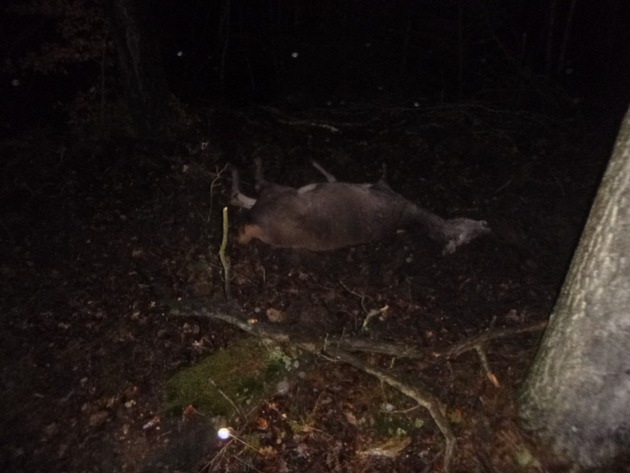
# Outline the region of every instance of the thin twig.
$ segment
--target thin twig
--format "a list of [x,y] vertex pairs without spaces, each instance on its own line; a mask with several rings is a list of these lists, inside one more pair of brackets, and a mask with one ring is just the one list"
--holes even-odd
[[453,454],[456,443],[456,439],[444,414],[444,409],[441,403],[431,395],[420,388],[408,385],[381,370],[366,363],[357,357],[342,350],[328,348],[328,353],[334,356],[338,359],[360,370],[373,376],[414,400],[428,411],[446,441],[443,466],[444,472],[449,472]]
[[230,301],[231,299],[230,281],[231,273],[230,269],[231,269],[230,259],[225,253],[227,245],[229,228],[228,221],[228,208],[224,207],[222,212],[223,220],[223,231],[222,240],[220,248],[219,253],[220,260],[223,268],[224,274],[224,288],[226,300]]
[[499,388],[500,384],[495,374],[491,371],[489,363],[483,346],[480,344],[475,346],[476,351],[480,360],[481,365],[488,379],[495,387]]
[[220,388],[212,378],[208,378],[208,381],[217,391],[234,409],[237,414],[240,418],[244,425],[247,423],[247,418],[245,415],[235,402]]
[[454,358],[469,350],[476,349],[477,346],[486,342],[507,338],[524,333],[541,331],[545,329],[547,325],[547,321],[543,321],[528,326],[495,330],[477,335],[456,344],[452,346],[441,355],[447,358]]

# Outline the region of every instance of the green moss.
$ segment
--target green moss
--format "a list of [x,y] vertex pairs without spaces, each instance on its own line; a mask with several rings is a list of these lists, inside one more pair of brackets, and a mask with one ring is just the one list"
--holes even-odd
[[198,410],[209,417],[223,417],[229,419],[235,417],[236,405],[240,411],[247,411],[249,406],[272,394],[278,381],[285,377],[290,368],[289,357],[276,345],[268,346],[253,338],[245,338],[226,348],[175,374],[166,384],[166,409],[179,415],[184,407],[191,404]]

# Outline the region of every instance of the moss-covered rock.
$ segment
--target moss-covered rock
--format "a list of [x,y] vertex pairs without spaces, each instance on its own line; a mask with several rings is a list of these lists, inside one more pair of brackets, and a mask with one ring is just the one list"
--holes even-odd
[[244,338],[230,346],[205,358],[193,366],[184,369],[174,375],[166,384],[166,409],[171,412],[181,413],[181,409],[191,404],[203,414],[212,418],[219,417],[230,419],[240,412],[247,411],[249,406],[254,405],[260,400],[274,394],[277,384],[288,375],[294,360],[277,345],[265,343],[255,338]]

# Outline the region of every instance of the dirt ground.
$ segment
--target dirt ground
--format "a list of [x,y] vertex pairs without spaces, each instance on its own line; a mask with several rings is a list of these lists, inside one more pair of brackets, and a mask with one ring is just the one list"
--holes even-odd
[[[355,107],[289,114],[272,109],[197,113],[185,134],[175,142],[142,142],[125,139],[89,140],[40,129],[0,143],[2,156],[0,224],[0,355],[2,363],[0,470],[9,472],[62,471],[72,472],[209,471],[252,472],[441,472],[445,441],[428,414],[412,400],[359,369],[331,358],[315,357],[279,393],[247,409],[245,418],[231,421],[238,436],[226,442],[216,437],[216,425],[193,405],[180,413],[165,411],[163,385],[176,372],[248,335],[227,323],[171,310],[178,301],[204,301],[208,307],[224,307],[224,280],[218,253],[221,237],[221,209],[230,200],[228,162],[240,168],[246,190],[253,193],[253,158],[262,157],[268,179],[295,186],[322,179],[309,163],[314,158],[343,181],[374,182],[386,164],[389,185],[409,199],[445,217],[463,216],[486,220],[494,232],[445,257],[433,241],[412,232],[400,232],[377,243],[321,254],[274,249],[258,243],[241,248],[230,241],[232,314],[317,340],[338,337],[408,345],[427,354],[414,360],[395,355],[356,353],[362,360],[414,385],[421,384],[441,402],[457,439],[452,472],[568,471],[566,465],[516,427],[515,399],[539,340],[540,330],[486,343],[487,363],[500,385],[491,384],[474,350],[449,358],[437,355],[480,333],[527,326],[545,320],[551,311],[614,140],[613,130],[607,135],[595,133],[578,120],[558,119],[471,106],[447,106],[424,109],[377,110]],[[409,426],[384,435],[379,423],[384,418]],[[230,209],[232,229],[243,217],[243,210]],[[369,311],[378,311],[366,330],[362,327]],[[283,315],[281,322],[267,322],[267,313]]]

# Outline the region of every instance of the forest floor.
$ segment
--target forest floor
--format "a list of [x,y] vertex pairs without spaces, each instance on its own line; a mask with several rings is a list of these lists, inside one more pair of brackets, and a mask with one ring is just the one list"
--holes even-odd
[[[179,371],[250,336],[231,324],[173,308],[190,300],[298,338],[323,341],[332,338],[411,347],[421,355],[409,358],[400,353],[352,353],[366,364],[431,393],[440,402],[456,438],[452,472],[568,471],[566,466],[518,428],[515,402],[542,333],[541,329],[489,341],[483,345],[489,371],[485,371],[475,350],[445,357],[450,348],[483,333],[527,327],[548,319],[615,137],[591,133],[579,120],[560,120],[469,105],[386,110],[351,107],[287,113],[272,109],[206,113],[192,117],[187,133],[175,143],[140,142],[126,139],[87,140],[39,129],[1,142],[0,235],[0,330],[1,390],[0,469],[7,472],[64,471],[72,472],[209,471],[252,472],[403,472],[442,471],[445,440],[426,409],[367,371],[329,356],[310,355],[274,394],[238,410],[242,416],[228,420],[235,436],[225,441],[216,436],[217,420],[195,404],[176,410],[165,406],[165,384]],[[223,271],[218,254],[222,235],[221,210],[230,197],[229,162],[240,168],[244,186],[252,194],[253,158],[262,157],[267,179],[294,186],[323,180],[309,163],[316,160],[343,181],[375,182],[386,164],[388,184],[397,192],[444,217],[462,216],[486,220],[494,232],[445,257],[433,241],[411,232],[400,232],[377,243],[320,254],[274,249],[257,242],[243,248],[229,242],[227,252],[232,262],[231,305],[225,306]],[[243,210],[232,209],[232,227],[243,218]]]

